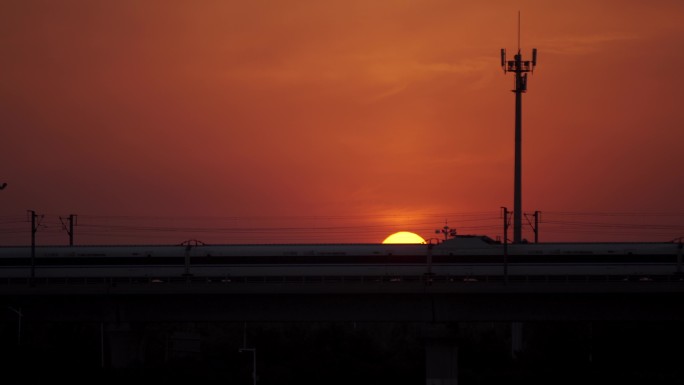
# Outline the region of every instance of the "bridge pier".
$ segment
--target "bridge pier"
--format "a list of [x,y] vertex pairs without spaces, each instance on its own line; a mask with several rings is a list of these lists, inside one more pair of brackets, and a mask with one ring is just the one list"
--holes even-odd
[[113,368],[127,368],[142,364],[143,360],[141,348],[142,337],[133,331],[130,323],[104,323],[102,330],[102,366]]
[[448,328],[443,324],[430,324],[425,326],[425,373],[426,385],[457,385],[458,381],[458,349],[454,332]]
[[523,330],[523,322],[511,322],[510,327],[511,325],[511,357],[516,358],[520,352],[524,349]]

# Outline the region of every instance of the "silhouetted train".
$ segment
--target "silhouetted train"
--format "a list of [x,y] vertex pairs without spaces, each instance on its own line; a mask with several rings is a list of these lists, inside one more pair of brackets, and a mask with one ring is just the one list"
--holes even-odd
[[503,244],[486,236],[460,235],[437,244],[295,244],[209,245],[191,241],[176,245],[68,246],[41,246],[35,248],[33,258],[31,247],[0,247],[0,279],[24,278],[31,276],[38,278],[114,278],[141,277],[145,278],[191,276],[196,277],[222,277],[226,279],[245,277],[413,277],[426,275],[464,277],[500,276],[505,272],[511,276],[593,276],[638,277],[665,276],[682,272],[682,242],[641,243],[571,243]]

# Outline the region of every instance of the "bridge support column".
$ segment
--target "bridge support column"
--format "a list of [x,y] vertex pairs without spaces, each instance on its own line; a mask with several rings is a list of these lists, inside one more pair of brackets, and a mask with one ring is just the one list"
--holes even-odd
[[112,368],[123,368],[130,367],[140,360],[140,337],[131,331],[131,327],[129,323],[105,323],[103,328],[102,349],[102,360],[103,366],[108,366]]
[[452,334],[452,332],[442,325],[432,325],[428,327],[425,340],[425,367],[426,385],[457,385],[458,381],[458,350],[455,339]]
[[523,339],[523,323],[519,322],[511,322],[511,354],[512,358],[516,358],[523,349],[524,344]]

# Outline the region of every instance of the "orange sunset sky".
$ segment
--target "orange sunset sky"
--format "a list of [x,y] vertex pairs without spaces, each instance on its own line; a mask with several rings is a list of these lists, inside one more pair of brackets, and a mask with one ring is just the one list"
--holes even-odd
[[[511,59],[517,48],[517,23],[520,10],[523,58],[530,58],[532,47],[539,49],[539,62],[523,98],[523,212],[541,211],[540,241],[671,240],[684,235],[683,167],[684,117],[684,1],[603,1],[307,0],[299,1],[7,0],[0,2],[0,118],[2,140],[0,181],[9,183],[0,193],[0,244],[29,244],[28,209],[43,215],[37,242],[63,244],[69,240],[58,218],[78,214],[75,243],[170,242],[197,239],[207,242],[379,242],[394,231],[409,230],[429,239],[447,222],[461,234],[503,235],[499,207],[513,208],[514,111],[513,74],[501,70],[499,50],[506,47]],[[534,239],[528,225],[522,236]]]

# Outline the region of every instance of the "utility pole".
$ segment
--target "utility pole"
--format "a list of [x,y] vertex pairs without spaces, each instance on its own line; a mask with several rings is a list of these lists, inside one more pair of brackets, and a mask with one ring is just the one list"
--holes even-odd
[[534,224],[532,223],[531,222],[529,218],[527,213],[523,214],[528,222],[532,228],[534,233],[534,243],[538,243],[538,232],[541,212],[539,211],[535,211],[532,215],[534,219]]
[[508,228],[510,224],[510,213],[506,207],[502,207],[503,223],[503,230],[504,234],[503,243],[503,249],[504,257],[503,255],[504,263],[504,284],[507,285],[508,283]]
[[684,237],[680,237],[678,240],[678,244],[677,263],[677,269],[676,273],[679,275],[683,274],[682,273],[682,256],[684,247],[683,241]]
[[[28,210],[31,218],[31,261],[30,280],[30,284],[33,285],[35,277],[35,243],[36,233],[40,222],[36,220],[38,216],[34,210]],[[40,219],[44,218],[41,214]]]
[[205,243],[201,241],[194,239],[190,239],[192,240],[187,240],[181,243],[182,246],[185,246],[185,270],[183,276],[189,279],[193,275],[190,271],[190,254],[193,247],[196,247],[201,245],[205,245]]
[[[433,277],[434,275],[432,271],[433,250],[434,244],[439,244],[439,239],[435,238],[430,238],[426,240],[428,249],[427,252],[427,270],[425,274],[426,279],[425,282],[426,285],[431,285],[433,282]],[[436,243],[431,242],[435,240]]]
[[451,229],[448,225],[446,220],[445,222],[445,226],[441,229],[434,230],[436,234],[438,234],[442,233],[444,235],[444,239],[445,241],[450,237],[456,237],[456,229]]
[[515,166],[514,189],[514,210],[513,214],[514,224],[514,232],[513,243],[520,243],[522,240],[522,207],[522,202],[521,191],[522,187],[521,174],[521,147],[522,137],[521,133],[522,119],[522,93],[525,93],[527,89],[527,73],[533,73],[535,67],[537,62],[537,48],[532,49],[532,61],[523,61],[520,48],[520,13],[518,13],[518,50],[513,60],[506,60],[506,53],[505,49],[501,48],[501,65],[505,73],[512,72],[515,74],[515,87],[512,91],[516,94],[515,127]]
[[252,373],[253,385],[256,385],[257,381],[256,362],[256,348],[247,348],[247,338],[246,333],[247,327],[247,323],[244,323],[243,340],[243,348],[240,348],[239,351],[240,353],[245,352],[251,352],[253,361],[252,364]]
[[74,228],[77,216],[73,214],[72,214],[66,219],[68,222],[68,228],[67,226],[64,222],[64,218],[60,217],[60,220],[63,226],[63,227],[67,232],[69,236],[69,246],[73,246],[74,240]]
[[21,346],[21,334],[22,320],[23,314],[21,310],[21,308],[16,309],[12,307],[8,306],[6,307],[17,315],[18,316],[17,337],[17,346]]

